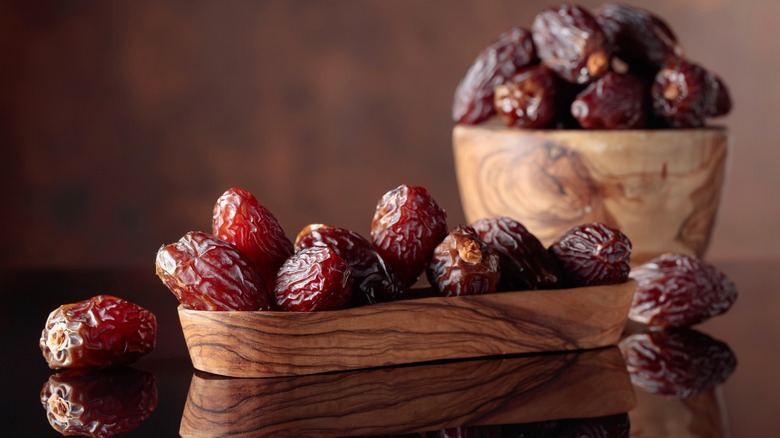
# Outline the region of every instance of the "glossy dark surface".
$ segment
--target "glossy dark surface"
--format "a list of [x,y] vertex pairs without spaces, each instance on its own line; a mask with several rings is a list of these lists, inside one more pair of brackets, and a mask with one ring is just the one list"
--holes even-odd
[[[135,368],[153,373],[157,382],[158,404],[152,415],[126,436],[174,436],[178,434],[194,370],[189,360],[177,316],[175,300],[155,276],[153,267],[133,270],[33,270],[0,272],[0,292],[4,300],[0,313],[0,326],[4,335],[2,368],[4,395],[0,400],[0,419],[6,436],[60,436],[49,424],[40,399],[41,389],[54,372],[48,368],[38,347],[38,340],[48,313],[62,303],[78,301],[100,293],[109,293],[134,301],[155,313],[158,319],[158,345],[154,352],[137,362]],[[775,411],[780,402],[780,380],[775,373],[780,356],[776,310],[780,305],[780,288],[777,280],[778,262],[766,260],[709,260],[726,272],[737,284],[740,294],[734,307],[727,313],[695,328],[727,344],[737,357],[737,368],[724,384],[687,400],[674,400],[635,389],[638,404],[629,414],[632,425],[631,436],[665,436],[675,424],[679,436],[718,436],[720,430],[731,436],[761,436],[775,427]]]

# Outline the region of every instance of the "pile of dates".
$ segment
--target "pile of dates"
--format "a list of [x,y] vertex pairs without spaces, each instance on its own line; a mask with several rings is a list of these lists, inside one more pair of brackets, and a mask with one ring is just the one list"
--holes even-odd
[[431,286],[431,293],[440,296],[463,296],[505,291],[549,289],[624,283],[629,277],[631,242],[622,232],[600,223],[586,224],[572,228],[548,249],[521,224],[508,218],[482,219],[468,226],[448,227],[446,214],[424,187],[401,185],[383,195],[378,202],[367,239],[352,230],[321,224],[311,224],[302,229],[293,243],[289,240],[276,218],[249,191],[232,187],[218,199],[214,208],[211,233],[191,231],[177,242],[160,247],[156,259],[156,273],[185,308],[196,310],[247,311],[266,310],[299,311],[319,311],[334,310],[419,296],[412,287],[424,273]]
[[480,53],[456,89],[453,107],[453,118],[456,123],[478,124],[496,115],[508,126],[532,129],[549,128],[578,129],[658,129],[703,127],[708,118],[726,115],[732,107],[727,87],[717,75],[686,58],[683,49],[670,28],[662,19],[645,10],[622,4],[606,4],[590,11],[576,5],[564,4],[542,10],[535,18],[530,30],[514,27],[500,34],[497,39]]

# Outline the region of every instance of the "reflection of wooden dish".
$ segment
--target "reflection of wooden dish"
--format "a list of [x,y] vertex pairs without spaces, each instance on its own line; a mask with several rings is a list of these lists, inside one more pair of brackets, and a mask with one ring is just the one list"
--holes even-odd
[[181,436],[266,436],[345,436],[391,434],[433,430],[464,425],[517,424],[566,418],[589,418],[627,412],[635,405],[634,393],[621,356],[616,347],[590,351],[494,358],[272,379],[232,379],[197,373],[193,376],[180,428]]
[[507,129],[492,122],[478,126],[455,126],[453,133],[453,150],[462,203],[469,222],[486,217],[508,216],[522,223],[547,246],[572,226],[588,222],[600,221],[620,229],[632,240],[634,247],[633,261],[643,261],[665,252],[678,252],[703,256],[709,244],[724,183],[727,157],[728,133],[725,129],[634,131],[533,130]]
[[292,312],[241,312],[195,311],[179,307],[179,316],[194,367],[199,370],[234,377],[262,377],[309,374],[437,360],[520,353],[587,349],[616,344],[625,323],[636,284],[633,280],[623,284],[572,289],[497,293],[477,296],[455,297],[437,297],[403,300],[336,311],[304,313]]

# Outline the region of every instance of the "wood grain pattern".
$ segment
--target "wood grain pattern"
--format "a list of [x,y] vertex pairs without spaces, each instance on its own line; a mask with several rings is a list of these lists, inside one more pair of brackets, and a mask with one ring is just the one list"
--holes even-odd
[[455,126],[453,133],[453,148],[462,203],[469,222],[485,217],[509,216],[521,222],[547,246],[572,226],[598,220],[620,229],[632,240],[634,247],[632,261],[641,262],[665,252],[678,252],[704,256],[710,241],[724,183],[729,136],[725,129],[713,128],[693,130],[623,131],[581,131],[551,130],[547,131],[508,129],[495,123],[479,126]]
[[434,430],[465,425],[515,424],[567,418],[588,418],[627,412],[635,405],[634,392],[621,355],[615,347],[590,351],[492,358],[337,373],[267,379],[230,379],[197,372],[192,380],[180,427],[180,434],[185,437],[212,436],[335,436],[382,435]]
[[616,343],[625,324],[635,285],[632,280],[624,284],[573,289],[513,292],[461,297],[436,297],[404,300],[336,311],[304,313],[288,312],[220,312],[196,311],[179,308],[180,319],[194,367],[199,370],[221,375],[237,377],[263,377],[308,374],[438,360],[507,354],[596,348]]

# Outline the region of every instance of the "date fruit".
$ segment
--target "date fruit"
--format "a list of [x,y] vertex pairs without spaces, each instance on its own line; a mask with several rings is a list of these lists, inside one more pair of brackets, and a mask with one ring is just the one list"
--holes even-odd
[[506,81],[506,83],[495,88],[494,103],[496,112],[506,126],[514,126],[531,129],[537,129],[549,127],[557,120],[557,113],[559,108],[558,95],[558,77],[544,66],[535,66],[521,70]]
[[646,122],[646,88],[642,80],[629,74],[621,74],[610,72],[589,85],[586,89],[579,93],[571,105],[571,114],[584,129],[638,129],[644,127]]
[[453,106],[453,119],[456,123],[475,124],[482,122],[494,114],[493,98],[495,86],[502,84],[520,68],[531,65],[537,62],[536,54],[530,32],[518,27],[513,27],[499,35],[496,41],[482,51],[478,56],[456,89]]
[[369,241],[357,233],[347,229],[321,224],[312,224],[305,227],[298,235],[295,242],[295,250],[300,251],[304,249],[319,246],[329,247],[350,266],[354,274],[351,305],[356,306],[389,301],[399,298],[404,291],[399,282]]
[[607,73],[610,64],[606,36],[593,16],[585,9],[576,5],[564,4],[543,10],[535,17],[532,27],[532,37],[539,57],[542,63],[557,73],[560,77],[574,84],[586,84]]
[[670,28],[662,19],[647,11],[636,7],[623,4],[605,4],[592,11],[594,17],[604,32],[615,56],[619,57],[630,65],[634,71],[646,71],[654,73],[669,60],[682,57],[684,53],[683,48]]
[[592,286],[623,283],[628,279],[630,267],[631,242],[623,233],[602,223],[591,223],[573,227],[548,248],[556,257],[567,280],[568,285],[572,287]]
[[156,273],[184,307],[193,310],[243,311],[271,310],[271,294],[254,264],[233,245],[223,240],[206,233],[194,231],[186,234],[178,242],[162,246],[157,253],[156,262]]
[[156,409],[158,398],[155,377],[150,373],[129,368],[121,368],[97,373],[87,373],[76,370],[69,370],[51,376],[42,388],[40,398],[47,415],[48,421],[55,430],[63,435],[69,436],[74,435],[101,438],[109,437],[136,429]]
[[563,278],[556,260],[545,248],[541,242],[520,223],[509,218],[504,217],[478,220],[471,225],[481,239],[499,255],[500,276],[498,291],[553,289],[559,287],[563,284]]
[[414,284],[425,268],[432,255],[434,249],[448,233],[446,213],[436,202],[424,187],[416,186],[402,185],[384,194],[378,203],[371,225],[371,239],[376,250],[397,276],[403,287],[407,288]]
[[276,305],[279,310],[305,312],[335,310],[346,308],[350,302],[352,291],[353,273],[349,265],[330,248],[322,246],[316,246],[298,251],[284,263],[277,274],[276,285],[274,292]]
[[651,90],[651,94],[654,113],[671,126],[677,128],[697,128],[703,126],[707,117],[713,117],[727,114],[731,108],[731,101],[729,93],[723,81],[713,73],[694,63],[682,60],[675,60],[666,64],[656,75]]
[[213,210],[212,229],[213,235],[232,244],[242,253],[254,263],[258,271],[269,288],[273,287],[273,282],[279,267],[293,254],[293,245],[287,237],[279,223],[272,213],[259,203],[257,199],[249,192],[240,188],[231,188],[218,198]]
[[725,381],[733,373],[737,363],[736,357],[728,345],[709,336],[691,329],[656,329],[630,335],[621,341],[619,346],[633,384],[644,391],[677,399],[687,399],[708,390]]
[[681,327],[694,325],[726,312],[733,304],[737,297],[737,286],[723,273],[714,266],[693,256],[669,253],[658,257],[632,270],[630,275],[638,284],[629,313],[630,319],[650,325]]
[[427,277],[431,285],[443,296],[459,296],[491,293],[496,291],[499,278],[499,257],[486,243],[481,240],[472,227],[458,226],[451,231],[435,249],[427,270]]
[[150,311],[138,305],[110,295],[100,295],[75,303],[63,305],[50,313],[40,339],[39,345],[50,368],[54,369],[69,368],[99,368],[126,365],[151,352],[156,345],[156,318]]

